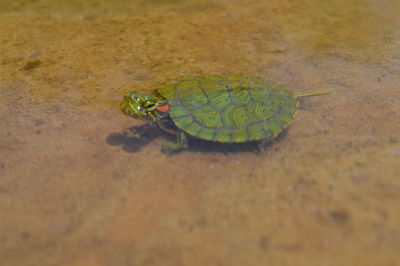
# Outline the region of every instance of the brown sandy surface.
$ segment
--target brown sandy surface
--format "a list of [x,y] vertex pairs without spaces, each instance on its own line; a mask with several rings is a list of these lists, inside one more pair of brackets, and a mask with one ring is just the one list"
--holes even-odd
[[[2,0],[0,8],[0,266],[42,265],[82,266],[113,265],[191,265],[238,265],[325,265],[400,265],[400,18],[400,3],[396,0],[366,1],[357,0],[191,1],[121,1],[98,1]],[[126,117],[117,109],[121,95],[130,88],[145,90],[154,88],[167,81],[187,76],[223,72],[250,73],[270,78],[298,92],[333,91],[330,95],[304,99],[295,121],[284,136],[258,153],[252,146],[229,148],[192,142],[191,150],[170,156],[160,153],[160,145],[169,138],[155,127]],[[134,130],[137,137],[128,137],[126,131]]]

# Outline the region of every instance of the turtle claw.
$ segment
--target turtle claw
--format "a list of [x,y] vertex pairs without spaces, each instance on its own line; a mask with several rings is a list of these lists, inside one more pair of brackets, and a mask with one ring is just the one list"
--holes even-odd
[[166,154],[171,154],[177,152],[183,148],[184,147],[180,147],[174,143],[170,142],[166,142],[168,143],[163,144],[161,148],[161,151]]
[[161,151],[164,153],[169,154],[175,153],[182,150],[187,148],[188,147],[187,143],[187,139],[185,135],[182,131],[179,131],[177,135],[177,141],[176,143],[170,142],[168,142],[162,145]]
[[257,150],[259,152],[263,151],[264,149],[272,143],[273,138],[268,138],[258,141]]

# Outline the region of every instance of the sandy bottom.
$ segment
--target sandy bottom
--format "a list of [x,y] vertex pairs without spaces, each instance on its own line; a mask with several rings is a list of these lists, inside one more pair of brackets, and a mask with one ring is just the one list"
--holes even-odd
[[[81,266],[214,265],[240,266],[247,265],[327,265],[375,266],[398,265],[400,258],[400,73],[400,7],[397,0],[368,1],[348,0],[319,1],[307,0],[240,1],[236,0],[192,1],[105,1],[2,0],[0,7],[0,264],[10,266],[41,265]],[[167,81],[189,76],[224,72],[249,73],[270,78],[298,92],[333,91],[330,95],[304,99],[295,120],[284,136],[259,152],[253,144],[228,148],[195,141],[187,151],[171,156],[160,153],[160,145],[170,137],[152,125],[126,117],[117,109],[122,94],[130,89],[150,90]]]

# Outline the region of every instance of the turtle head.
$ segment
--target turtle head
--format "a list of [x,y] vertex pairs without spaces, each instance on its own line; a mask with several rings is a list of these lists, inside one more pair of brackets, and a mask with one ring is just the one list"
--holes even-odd
[[166,100],[162,96],[155,94],[144,94],[137,92],[131,91],[126,93],[120,105],[120,107],[124,113],[130,116],[138,118],[145,120],[154,120],[154,121],[159,119],[163,116],[161,112],[156,108],[166,104]]

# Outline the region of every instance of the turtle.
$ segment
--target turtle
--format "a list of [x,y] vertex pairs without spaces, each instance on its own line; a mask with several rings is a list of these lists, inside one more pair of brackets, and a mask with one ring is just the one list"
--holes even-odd
[[256,76],[244,74],[230,74],[212,74],[186,78],[163,85],[149,94],[134,91],[130,91],[125,94],[120,105],[122,110],[126,115],[144,120],[150,120],[157,123],[160,128],[176,136],[176,143],[168,142],[163,145],[161,150],[165,153],[173,153],[188,148],[188,136],[207,141],[226,143],[240,143],[254,141],[258,141],[261,145],[269,142],[277,137],[285,128],[291,124],[299,104],[298,99],[302,97],[322,95],[330,92],[294,94],[288,89],[272,80]]

